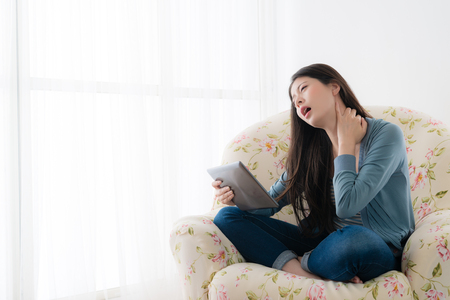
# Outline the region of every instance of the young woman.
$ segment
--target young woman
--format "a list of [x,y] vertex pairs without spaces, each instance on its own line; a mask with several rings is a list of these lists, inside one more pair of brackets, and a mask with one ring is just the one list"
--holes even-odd
[[[310,278],[360,283],[371,279],[391,270],[400,270],[400,259],[404,245],[414,229],[414,219],[410,195],[409,172],[403,133],[400,127],[380,119],[373,119],[361,106],[344,78],[329,65],[315,64],[303,68],[293,75],[289,91],[291,102],[291,143],[287,159],[286,170],[270,189],[269,194],[281,204],[277,209],[263,209],[251,211],[242,211],[234,206],[228,206],[221,209],[213,221],[236,247],[246,260]],[[298,222],[297,226],[269,217],[288,204],[292,204]],[[217,199],[225,204],[234,205],[232,186],[220,188],[220,181],[213,184]]]

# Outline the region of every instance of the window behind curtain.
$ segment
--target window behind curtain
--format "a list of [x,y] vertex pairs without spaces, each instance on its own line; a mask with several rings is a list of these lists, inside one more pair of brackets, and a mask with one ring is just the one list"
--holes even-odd
[[261,24],[269,21],[270,12],[262,1],[247,1],[119,0],[113,1],[19,0],[19,51],[19,82],[21,185],[23,189],[21,204],[23,294],[26,299],[89,299],[119,297],[130,299],[165,299],[181,297],[173,287],[182,283],[176,277],[168,236],[174,220],[186,215],[202,213],[210,209],[212,200],[211,180],[205,170],[221,163],[222,149],[232,137],[261,118],[273,82],[267,74],[271,64],[267,54],[271,35]]

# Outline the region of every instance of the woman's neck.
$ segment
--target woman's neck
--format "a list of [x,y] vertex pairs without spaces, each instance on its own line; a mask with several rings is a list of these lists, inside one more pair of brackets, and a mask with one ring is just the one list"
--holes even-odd
[[337,126],[335,125],[336,126],[326,129],[325,130],[332,144],[333,157],[335,158],[338,156],[339,150],[339,144],[337,132]]

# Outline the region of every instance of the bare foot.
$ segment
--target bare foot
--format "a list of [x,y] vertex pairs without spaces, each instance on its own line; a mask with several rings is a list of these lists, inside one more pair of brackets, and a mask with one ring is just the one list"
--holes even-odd
[[360,284],[364,283],[363,282],[358,276],[356,276],[350,280],[350,282]]
[[317,276],[302,269],[300,261],[301,261],[301,257],[298,257],[298,259],[293,259],[289,261],[283,266],[282,270],[293,274],[312,279],[317,279],[321,280],[323,279]]
[[[289,261],[283,266],[282,270],[293,274],[312,279],[317,279],[325,281],[332,281],[332,280],[324,278],[322,278],[316,275],[306,271],[301,267],[301,258],[303,258],[299,256],[298,259],[293,259]],[[349,282],[358,284],[364,282],[357,276],[356,276],[352,278]]]

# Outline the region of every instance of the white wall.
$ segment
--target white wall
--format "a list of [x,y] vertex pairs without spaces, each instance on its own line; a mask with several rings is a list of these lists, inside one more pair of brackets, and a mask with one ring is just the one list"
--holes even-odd
[[363,105],[383,105],[404,106],[425,112],[450,125],[450,1],[371,1],[349,0],[295,1],[277,1],[276,13],[277,25],[276,31],[277,71],[277,91],[280,111],[289,109],[289,100],[287,91],[291,76],[303,66],[319,62],[329,64],[339,71],[348,82]]

